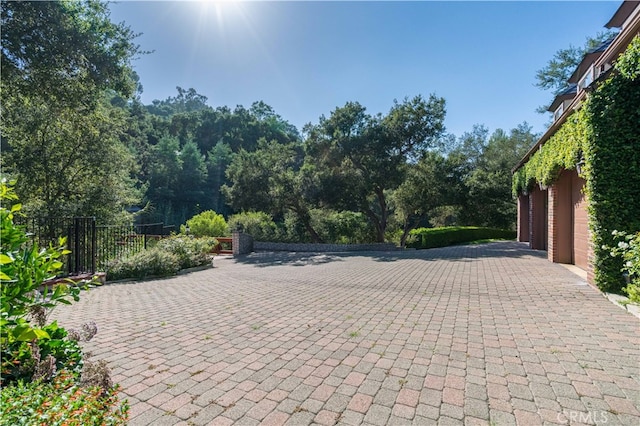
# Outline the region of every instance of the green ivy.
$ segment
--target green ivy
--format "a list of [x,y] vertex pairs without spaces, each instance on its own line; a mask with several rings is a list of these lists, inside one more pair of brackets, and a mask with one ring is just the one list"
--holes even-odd
[[636,36],[627,49],[616,62],[616,71],[594,91],[587,98],[580,110],[572,114],[554,135],[514,173],[512,184],[514,196],[526,192],[537,182],[547,186],[552,185],[563,169],[572,170],[582,154],[585,163],[581,174],[586,180],[585,194],[589,202],[589,222],[594,250],[594,271],[596,284],[604,291],[621,292],[624,285],[620,272],[622,266],[619,258],[611,257],[605,247],[613,245],[612,230],[634,233],[640,230],[640,140],[639,126],[640,120],[640,36]]
[[594,272],[596,285],[604,291],[620,293],[626,284],[621,275],[622,259],[610,256],[609,250],[603,247],[615,245],[613,230],[634,233],[640,231],[640,116],[640,36],[636,36],[629,47],[616,63],[617,72],[605,81],[590,97],[589,102],[584,109],[593,134],[585,148],[585,156],[588,160],[589,172],[585,192],[589,200],[589,215],[594,251]]
[[[573,170],[586,146],[589,129],[584,109],[582,109],[569,116],[567,120],[549,140],[536,152],[530,158],[527,163],[514,173],[512,184],[514,196],[520,193],[527,192],[537,182],[547,186],[551,185],[556,180],[563,169]],[[587,165],[584,170],[589,170]]]

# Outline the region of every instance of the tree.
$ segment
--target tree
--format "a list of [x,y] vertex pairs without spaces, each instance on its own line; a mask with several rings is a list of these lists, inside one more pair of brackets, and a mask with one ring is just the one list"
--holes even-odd
[[324,175],[323,180],[336,182],[343,190],[339,197],[325,194],[324,201],[337,208],[358,210],[367,215],[376,230],[376,240],[383,243],[390,211],[387,198],[387,190],[395,189],[404,181],[405,163],[417,160],[427,148],[434,145],[443,131],[444,99],[431,95],[427,100],[420,96],[400,102],[395,101],[387,116],[369,116],[362,104],[351,102],[334,110],[329,118],[321,117],[318,125],[307,127],[307,152]]
[[315,243],[323,241],[311,224],[311,216],[310,211],[314,201],[314,190],[317,186],[314,180],[314,175],[310,167],[303,167],[303,153],[298,144],[281,145],[275,141],[267,142],[261,138],[257,150],[253,152],[242,150],[235,155],[227,170],[227,176],[232,185],[225,185],[222,190],[229,202],[235,209],[248,211],[255,210],[267,212],[277,215],[281,215],[286,212],[293,213]]
[[87,1],[33,2],[1,1],[2,33],[0,91],[2,116],[3,162],[6,171],[18,178],[16,190],[25,204],[25,210],[36,215],[95,215],[106,220],[112,220],[137,198],[130,175],[131,157],[119,140],[124,120],[121,111],[108,102],[107,92],[129,97],[135,87],[129,62],[139,50],[132,40],[136,37],[127,26],[111,23],[107,6],[99,1]]
[[[536,141],[537,135],[531,132],[531,127],[525,122],[507,133],[500,128],[493,132],[486,141],[486,129],[479,127],[474,127],[474,132],[464,135],[461,139],[461,146],[459,150],[454,150],[450,157],[459,163],[464,172],[463,181],[466,196],[461,201],[463,208],[460,215],[461,222],[467,225],[486,226],[508,229],[513,228],[516,210],[515,203],[511,195],[511,169],[516,163]],[[478,150],[468,150],[470,140],[477,146]]]
[[179,222],[183,223],[194,214],[199,213],[205,200],[207,176],[207,170],[205,162],[205,156],[200,153],[197,146],[192,140],[185,144],[180,152],[180,156],[181,170],[177,180],[176,195],[175,200],[180,212]]
[[405,180],[392,194],[391,198],[395,213],[402,225],[402,234],[400,240],[401,247],[405,246],[406,239],[411,230],[421,225],[427,225],[432,212],[439,207],[451,204],[453,199],[452,194],[456,184],[452,182],[455,178],[451,165],[441,153],[435,152],[426,152],[416,164],[407,164],[407,175]]
[[37,99],[33,99],[28,103],[12,102],[4,107],[11,108],[11,114],[21,115],[20,123],[3,129],[10,143],[10,150],[3,156],[11,173],[20,182],[18,187],[25,195],[25,211],[32,215],[52,217],[85,215],[97,217],[104,220],[116,220],[119,213],[138,200],[139,195],[135,190],[129,176],[134,164],[130,154],[117,139],[123,120],[121,111],[101,103],[93,110],[81,115],[75,110],[51,108],[42,102],[36,103]]
[[175,220],[175,203],[177,196],[179,177],[182,171],[182,164],[180,156],[180,149],[178,139],[169,137],[163,137],[155,147],[153,147],[151,157],[151,163],[147,193],[147,198],[153,209],[155,218],[166,223],[177,224]]
[[[535,85],[544,90],[552,90],[554,96],[568,87],[567,82],[587,52],[615,36],[616,32],[609,30],[599,33],[594,37],[588,37],[583,48],[576,47],[571,45],[567,48],[558,50],[545,66],[537,71],[535,76],[536,80]],[[538,108],[538,112],[543,113],[547,112],[547,106],[542,106]]]
[[209,201],[207,205],[212,207],[216,212],[220,212],[225,214],[229,213],[226,201],[221,190],[223,185],[230,183],[226,178],[225,173],[233,158],[234,154],[228,144],[219,141],[207,154],[206,165],[208,173],[208,181],[207,186],[209,194]]
[[4,96],[37,96],[47,101],[53,100],[71,105],[96,101],[95,94],[109,88],[128,97],[135,89],[129,65],[129,60],[141,51],[133,42],[135,35],[129,27],[111,22],[107,4],[94,0],[46,2],[3,1],[1,3],[2,35],[2,87]]

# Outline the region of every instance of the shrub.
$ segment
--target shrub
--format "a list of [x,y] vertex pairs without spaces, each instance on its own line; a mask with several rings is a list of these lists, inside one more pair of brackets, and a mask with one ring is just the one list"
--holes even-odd
[[[117,389],[112,386],[108,370],[104,364],[85,362],[78,340],[88,341],[97,331],[95,324],[84,324],[82,331],[64,329],[55,322],[46,325],[48,310],[60,303],[70,304],[72,300],[77,300],[81,289],[72,282],[49,286],[46,281],[56,276],[62,265],[60,257],[69,252],[64,249],[64,239],[60,239],[58,246],[41,249],[29,240],[23,228],[16,226],[13,221],[14,214],[18,214],[21,208],[20,204],[13,204],[16,200],[12,185],[2,180],[0,184],[0,213],[1,227],[0,278],[1,288],[0,345],[1,359],[0,382],[0,418],[3,424],[20,425],[42,424],[53,425],[74,425],[95,424],[116,425],[125,424],[128,410],[126,402],[118,407]],[[88,371],[99,386],[95,387],[83,386]],[[86,372],[83,367],[90,365],[95,367]]]
[[273,220],[271,216],[263,212],[245,212],[233,215],[229,218],[228,225],[231,230],[241,228],[246,233],[252,236],[257,241],[269,241],[271,242],[279,240],[277,224]]
[[608,250],[613,258],[621,258],[622,264],[621,272],[626,276],[628,283],[622,290],[629,296],[629,300],[633,303],[640,304],[640,230],[634,234],[628,234],[624,232],[613,230],[612,235],[618,244],[613,247],[602,246],[603,250]]
[[219,237],[229,235],[229,230],[227,224],[223,216],[212,210],[208,210],[194,216],[186,222],[186,227],[182,226],[181,229],[181,233],[186,233],[187,228],[189,229],[189,234],[199,237],[209,236],[210,237]]
[[178,263],[179,269],[185,269],[204,265],[210,262],[210,254],[217,243],[216,239],[211,237],[195,238],[188,236],[179,235],[164,239],[158,241],[155,247],[156,249],[174,254],[178,259]]
[[[13,219],[21,210],[21,204],[13,204],[16,200],[12,185],[2,181],[0,185],[0,212],[1,228],[0,279],[1,285],[0,350],[2,354],[0,383],[6,384],[19,378],[30,380],[36,375],[50,376],[55,368],[59,367],[80,364],[80,349],[72,343],[65,340],[66,332],[54,323],[46,326],[46,310],[55,307],[58,303],[70,304],[72,300],[78,300],[81,289],[71,283],[62,283],[52,287],[42,285],[47,280],[56,276],[62,266],[61,256],[70,253],[64,249],[65,240],[60,238],[58,246],[42,249],[35,243],[31,243],[23,228],[15,225]],[[47,372],[44,371],[46,366],[50,367]]]
[[56,371],[65,370],[79,378],[83,366],[82,351],[77,341],[68,339],[68,333],[66,329],[58,326],[56,321],[41,328],[50,337],[39,339],[37,343],[13,340],[9,341],[2,351],[2,364],[1,369],[2,383],[10,383],[20,380],[30,381],[36,379],[50,379]]
[[412,230],[410,234],[411,238],[406,247],[422,249],[448,246],[458,244],[480,240],[493,239],[514,239],[517,232],[510,230],[476,227],[443,227],[441,228],[420,228]]
[[128,278],[143,279],[150,276],[168,276],[173,275],[179,271],[180,267],[180,260],[176,254],[159,249],[157,246],[151,249],[147,249],[122,259],[117,259],[108,263],[106,270],[108,279],[115,280]]
[[73,374],[63,371],[49,383],[41,381],[29,382],[20,381],[9,386],[3,387],[0,398],[0,414],[3,424],[18,425],[33,425],[37,424],[56,425],[126,425],[128,406],[126,402],[119,405],[117,395],[117,387],[112,387],[106,391],[99,387],[82,387],[76,382]]
[[375,241],[375,231],[370,222],[364,214],[359,212],[345,211],[335,211],[323,209],[315,209],[311,211],[311,223],[314,228],[323,238],[327,243],[344,244],[370,243]]
[[182,269],[205,265],[210,262],[210,254],[217,243],[216,239],[211,237],[199,238],[194,238],[190,236],[180,235],[164,239],[158,241],[154,247],[146,249],[124,258],[114,260],[108,263],[106,269],[108,280],[114,280],[130,278],[143,279],[152,276],[160,277],[173,275]]

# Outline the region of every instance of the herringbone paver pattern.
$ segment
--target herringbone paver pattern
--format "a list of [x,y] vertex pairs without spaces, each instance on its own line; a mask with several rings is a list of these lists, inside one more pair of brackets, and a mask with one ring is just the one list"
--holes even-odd
[[519,243],[507,242],[420,251],[349,254],[253,254],[241,259],[217,259],[215,268],[163,280],[110,284],[84,294],[79,304],[56,309],[53,316],[66,326],[76,326],[88,320],[96,320],[100,331],[86,347],[98,359],[106,359],[131,406],[130,425],[258,425],[360,425],[433,425],[640,424],[640,321],[611,303],[575,275]]

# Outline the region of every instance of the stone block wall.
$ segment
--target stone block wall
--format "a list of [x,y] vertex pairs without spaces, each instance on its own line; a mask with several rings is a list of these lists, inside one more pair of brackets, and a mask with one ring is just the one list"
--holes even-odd
[[232,232],[232,244],[233,256],[236,256],[250,253],[254,251],[254,240],[252,236],[248,234],[237,231]]

